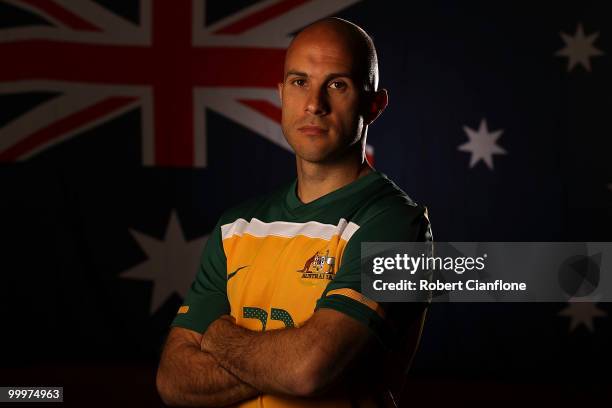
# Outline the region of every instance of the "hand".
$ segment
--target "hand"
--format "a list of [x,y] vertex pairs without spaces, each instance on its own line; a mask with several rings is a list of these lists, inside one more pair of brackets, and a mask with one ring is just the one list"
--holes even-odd
[[201,350],[208,352],[214,355],[214,353],[221,345],[224,337],[224,333],[236,326],[235,323],[235,318],[230,315],[223,315],[210,324],[202,338],[201,345]]

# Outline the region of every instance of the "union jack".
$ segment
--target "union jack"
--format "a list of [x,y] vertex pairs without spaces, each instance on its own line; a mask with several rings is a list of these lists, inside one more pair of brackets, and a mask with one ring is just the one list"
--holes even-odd
[[15,94],[38,91],[54,92],[59,95],[35,107],[0,128],[0,161],[8,162],[25,160],[50,147],[134,109],[141,109],[142,165],[147,166],[182,167],[207,167],[207,131],[205,110],[210,109],[240,124],[287,150],[291,150],[283,136],[279,125],[281,114],[276,84],[281,77],[284,54],[292,34],[309,23],[342,10],[360,0],[265,0],[206,25],[206,1],[141,0],[138,21],[134,22],[93,1],[47,0],[5,0],[9,4],[49,22],[45,25],[21,26],[0,29],[0,54],[3,60],[0,75],[0,94]]

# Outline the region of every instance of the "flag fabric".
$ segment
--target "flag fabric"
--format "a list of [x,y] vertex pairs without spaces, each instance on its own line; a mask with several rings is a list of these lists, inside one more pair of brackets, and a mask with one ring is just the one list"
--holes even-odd
[[[4,332],[0,359],[13,366],[43,361],[156,361],[168,327],[195,273],[200,251],[222,211],[249,198],[267,192],[296,177],[294,157],[280,130],[280,104],[275,86],[281,78],[285,50],[295,32],[319,18],[335,15],[357,23],[372,35],[379,55],[381,86],[389,90],[391,104],[368,131],[369,158],[417,202],[428,206],[436,241],[612,241],[612,126],[609,119],[612,102],[612,20],[602,1],[551,5],[516,2],[414,3],[344,0],[215,1],[109,0],[4,0],[0,2],[0,232],[4,246],[1,280]],[[432,307],[411,375],[414,382],[429,378],[571,383],[592,386],[610,381],[611,306],[595,302],[588,304],[437,304]]]

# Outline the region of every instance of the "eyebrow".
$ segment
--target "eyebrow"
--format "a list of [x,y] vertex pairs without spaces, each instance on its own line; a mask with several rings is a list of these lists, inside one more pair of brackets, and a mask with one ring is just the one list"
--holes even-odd
[[[343,72],[339,72],[337,73],[332,73],[328,74],[325,78],[325,82],[326,82],[332,79],[340,77],[346,77],[352,80],[353,76],[349,73]],[[285,79],[291,75],[303,77],[307,77],[310,76],[306,73],[298,71],[292,70],[288,70],[285,76]]]

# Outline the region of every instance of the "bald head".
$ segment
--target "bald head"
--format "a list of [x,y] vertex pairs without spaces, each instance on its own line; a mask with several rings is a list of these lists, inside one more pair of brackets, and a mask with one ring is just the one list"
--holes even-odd
[[[378,66],[376,50],[370,36],[359,26],[346,20],[334,17],[330,17],[312,23],[300,31],[291,42],[288,48],[286,62],[290,55],[296,48],[330,44],[336,44],[343,49],[346,54],[346,58],[350,58],[353,66],[355,78],[359,79],[364,91],[376,91],[378,86]],[[288,68],[285,64],[285,74]]]
[[299,163],[342,163],[346,160],[363,163],[364,152],[368,127],[387,106],[388,98],[386,89],[377,89],[378,73],[376,52],[371,38],[359,27],[347,21],[336,18],[327,18],[307,26],[293,39],[286,53],[283,80],[278,86],[282,110],[281,126],[286,139],[295,152]]

